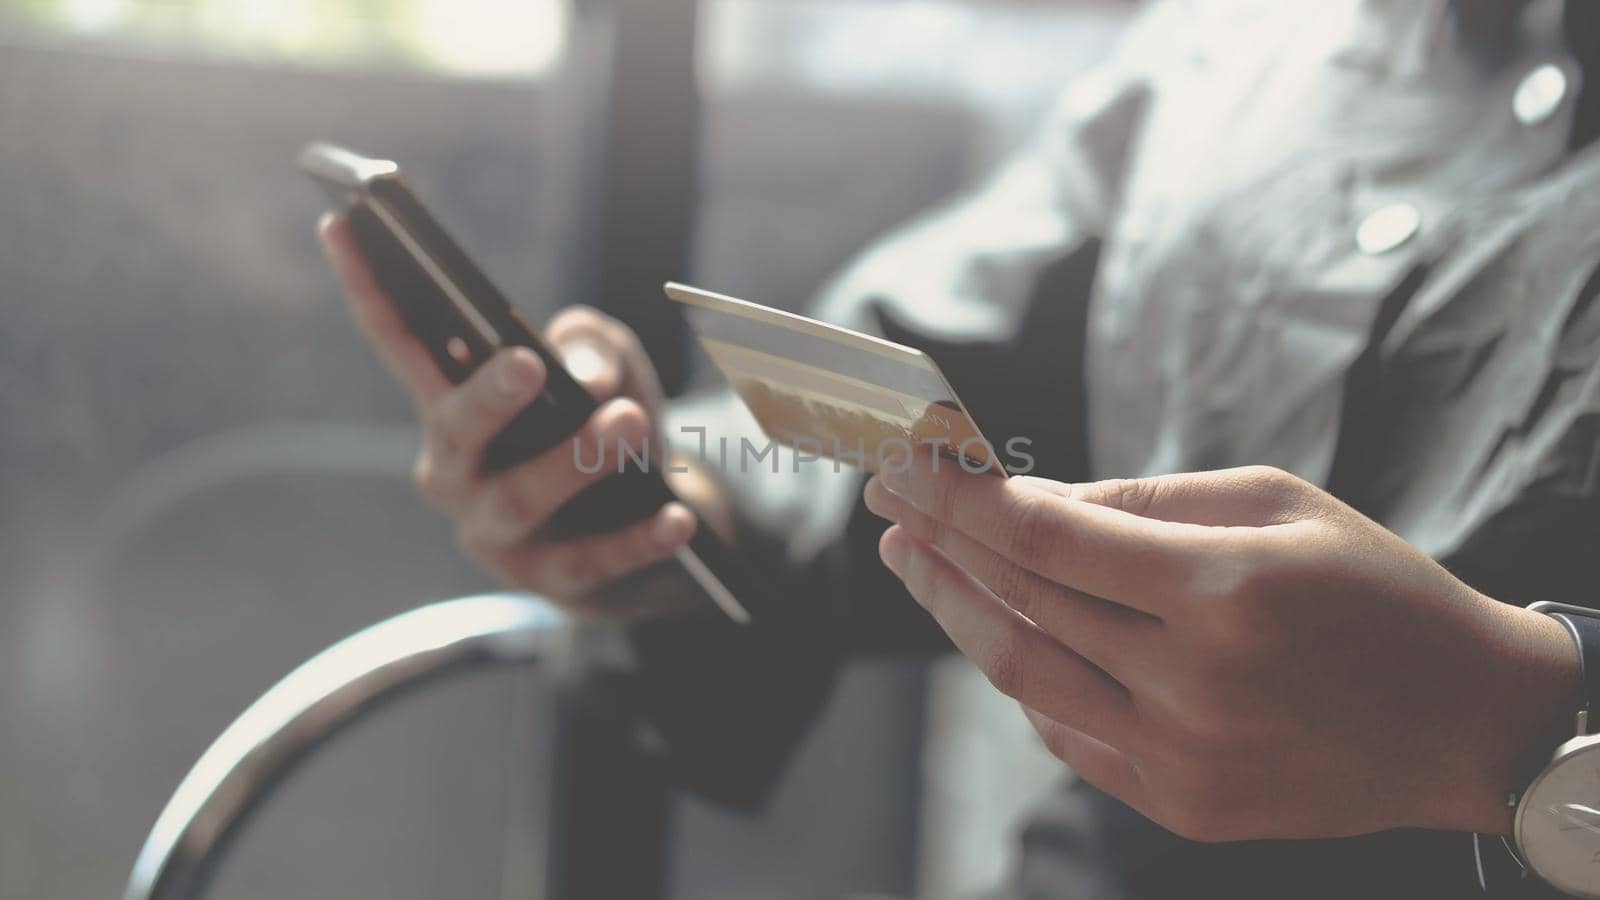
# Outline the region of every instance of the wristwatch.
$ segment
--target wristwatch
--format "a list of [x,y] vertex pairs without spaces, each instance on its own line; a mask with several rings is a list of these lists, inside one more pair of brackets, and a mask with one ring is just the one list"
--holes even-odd
[[1594,734],[1595,704],[1600,702],[1600,611],[1552,602],[1530,604],[1528,610],[1549,615],[1565,625],[1579,650],[1579,684],[1572,732],[1559,745],[1523,791],[1507,798],[1515,813],[1511,840],[1476,835],[1480,882],[1490,894],[1515,896],[1534,896],[1529,873],[1559,892],[1575,897],[1600,898],[1600,734]]

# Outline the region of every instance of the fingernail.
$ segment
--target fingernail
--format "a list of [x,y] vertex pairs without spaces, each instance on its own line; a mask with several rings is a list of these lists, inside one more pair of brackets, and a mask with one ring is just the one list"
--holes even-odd
[[897,495],[902,494],[909,483],[909,476],[904,464],[897,466],[887,461],[876,476],[884,488]]
[[638,445],[646,438],[647,430],[639,414],[622,415],[623,411],[631,407],[637,409],[631,400],[619,399],[611,402],[611,411],[601,430],[602,438],[609,442],[619,442],[627,444],[633,451],[641,451],[645,448]]
[[694,527],[693,513],[680,504],[670,504],[666,510],[682,510],[682,514],[674,515],[668,514],[658,519],[652,529],[652,535],[655,540],[664,545],[673,545],[681,543],[688,538]]
[[909,543],[905,535],[897,526],[885,532],[880,541],[880,555],[887,567],[897,575],[901,573],[909,556],[910,550]]
[[520,397],[532,392],[536,387],[541,374],[539,360],[532,352],[522,348],[514,348],[500,362],[496,376],[498,385],[502,392],[509,397]]
[[575,379],[587,385],[598,381],[603,375],[606,365],[604,357],[591,343],[578,343],[564,349],[562,356],[563,365]]
[[884,511],[884,507],[892,504],[889,498],[896,496],[887,487],[880,476],[874,475],[867,483],[863,492],[863,497],[866,506],[870,512],[883,518],[892,520],[892,516]]
[[904,471],[910,468],[912,461],[912,454],[907,446],[903,446],[901,442],[896,441],[885,448],[880,449],[880,460],[883,468]]

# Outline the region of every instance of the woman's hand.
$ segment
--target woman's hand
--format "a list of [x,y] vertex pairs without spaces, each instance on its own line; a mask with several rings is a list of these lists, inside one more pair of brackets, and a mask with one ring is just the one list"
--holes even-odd
[[[634,334],[622,324],[589,308],[569,308],[553,318],[545,335],[568,369],[601,404],[578,434],[541,455],[501,472],[485,472],[481,461],[485,447],[543,388],[547,370],[537,355],[521,347],[498,352],[460,385],[452,385],[437,369],[421,344],[409,334],[390,300],[375,281],[342,216],[329,216],[318,226],[322,243],[343,285],[360,329],[411,396],[423,429],[423,444],[414,469],[414,481],[424,500],[454,520],[461,548],[506,583],[538,593],[575,613],[592,616],[626,616],[658,611],[675,599],[644,591],[607,593],[606,586],[665,559],[690,540],[698,521],[684,503],[668,503],[651,516],[612,533],[567,540],[552,540],[544,527],[559,507],[613,471],[620,448],[661,447],[656,428],[663,399],[655,371]],[[573,440],[585,448],[603,447],[605,463],[586,473],[574,462]]]
[[880,555],[998,689],[1020,701],[1049,748],[1081,776],[1181,835],[1202,840],[1351,835],[1404,825],[1505,833],[1511,825],[1506,793],[1520,787],[1528,754],[1571,707],[1577,680],[1577,652],[1557,621],[1491,600],[1471,589],[1419,551],[1317,488],[1279,470],[1255,468],[1083,485],[965,473],[958,465],[919,456],[908,468],[875,476],[865,491],[868,507],[897,524],[883,535]]

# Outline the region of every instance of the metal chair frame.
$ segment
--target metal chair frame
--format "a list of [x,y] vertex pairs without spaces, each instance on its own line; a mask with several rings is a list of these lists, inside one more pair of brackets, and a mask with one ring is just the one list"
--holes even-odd
[[[124,893],[124,900],[189,900],[200,897],[242,826],[298,764],[349,726],[398,697],[443,678],[468,671],[536,665],[557,684],[557,713],[551,737],[553,781],[561,786],[544,815],[544,848],[531,848],[545,863],[535,877],[546,897],[647,896],[658,892],[664,832],[664,788],[627,767],[625,728],[593,703],[591,675],[601,671],[608,635],[581,627],[541,600],[526,595],[492,594],[435,603],[391,618],[349,636],[294,669],[239,715],[197,760],[158,817],[137,858]],[[624,840],[585,825],[595,808],[645,824],[622,830]],[[636,864],[621,884],[612,861],[619,857]]]

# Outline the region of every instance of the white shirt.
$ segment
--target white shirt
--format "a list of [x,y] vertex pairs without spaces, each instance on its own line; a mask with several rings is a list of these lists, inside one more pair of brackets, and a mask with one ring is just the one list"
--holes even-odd
[[[869,331],[883,314],[934,340],[1002,341],[1016,330],[1030,302],[1089,303],[1087,347],[1061,346],[1060,365],[1084,365],[1094,477],[1133,476],[1261,463],[1325,484],[1339,443],[1348,372],[1362,354],[1375,354],[1398,396],[1378,398],[1387,416],[1372,450],[1383,460],[1360,490],[1365,510],[1432,555],[1452,554],[1496,516],[1542,492],[1596,494],[1600,469],[1600,310],[1579,308],[1585,279],[1600,260],[1600,151],[1565,152],[1581,71],[1564,46],[1557,0],[1535,0],[1497,58],[1472,52],[1451,24],[1447,0],[1168,0],[1147,10],[1108,63],[1068,87],[1030,145],[969,194],[911,223],[864,253],[821,295],[816,316]],[[859,490],[859,474],[816,465],[729,475],[729,485],[752,520],[789,539],[792,558],[803,561],[837,534]],[[1104,242],[1095,284],[1088,296],[1034,297],[1039,272],[1092,239]],[[673,422],[758,435],[729,394],[678,403]],[[1383,302],[1405,284],[1400,316],[1377,331]]]

